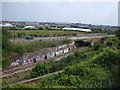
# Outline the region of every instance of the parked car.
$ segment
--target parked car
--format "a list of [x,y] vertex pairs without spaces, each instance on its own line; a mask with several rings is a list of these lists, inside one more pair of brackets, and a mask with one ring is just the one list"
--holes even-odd
[[26,39],[35,39],[31,36],[26,36]]

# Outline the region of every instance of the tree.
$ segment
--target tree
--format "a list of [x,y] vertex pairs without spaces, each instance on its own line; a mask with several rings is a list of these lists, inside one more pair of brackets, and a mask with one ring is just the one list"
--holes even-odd
[[2,44],[1,42],[2,46],[1,44],[2,48],[2,67],[4,68],[9,66],[10,64],[9,58],[8,58],[11,53],[13,48],[12,44],[9,40],[10,36],[11,36],[9,32],[5,29],[3,29],[2,32]]
[[102,43],[100,42],[98,42],[94,44],[93,49],[94,50],[98,50],[103,47]]
[[75,55],[77,57],[81,57],[79,58],[84,59],[86,56],[83,52],[77,51],[76,50]]
[[26,51],[25,47],[22,45],[20,46],[16,46],[18,47],[14,46],[17,47],[13,49],[15,49],[15,53],[16,51],[22,58],[22,64],[23,62],[23,56]]
[[37,28],[40,30],[41,30],[45,29],[42,27]]
[[120,56],[117,50],[109,49],[111,48],[105,48],[107,49],[103,49],[103,53],[102,51],[101,54],[96,57],[96,61],[95,62],[102,65],[102,66],[106,66],[110,68],[111,67],[114,65],[119,65],[120,63]]
[[120,30],[117,30],[116,33],[116,35],[119,39],[120,41]]
[[5,51],[10,52],[12,48],[11,42],[9,40],[10,36],[11,36],[9,32],[5,29],[6,30],[2,30],[2,50],[7,50]]
[[32,79],[33,77],[37,77],[42,75],[47,74],[50,72],[52,67],[45,63],[46,64],[40,64],[38,63],[35,68],[32,69],[31,75]]

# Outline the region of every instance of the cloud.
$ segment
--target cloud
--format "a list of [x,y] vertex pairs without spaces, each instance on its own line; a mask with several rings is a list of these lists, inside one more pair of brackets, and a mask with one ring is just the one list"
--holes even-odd
[[16,2],[12,3],[6,2],[8,3],[3,3],[3,19],[6,20],[16,20],[33,21],[47,21],[64,22],[79,22],[95,24],[103,24],[116,25],[117,19],[117,2],[98,2],[64,2],[30,2]]

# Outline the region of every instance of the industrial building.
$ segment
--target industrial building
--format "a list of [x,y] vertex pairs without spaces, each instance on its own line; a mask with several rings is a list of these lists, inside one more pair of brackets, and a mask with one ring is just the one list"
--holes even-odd
[[80,31],[91,32],[93,30],[88,29],[76,28],[70,28],[66,27],[62,29],[65,30],[69,30],[76,31]]
[[25,29],[30,28],[36,28],[33,26],[26,26],[24,27]]

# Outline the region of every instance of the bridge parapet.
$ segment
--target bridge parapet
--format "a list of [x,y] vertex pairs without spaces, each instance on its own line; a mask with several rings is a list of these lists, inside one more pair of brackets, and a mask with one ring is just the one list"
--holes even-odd
[[67,39],[75,41],[84,40],[89,40],[97,38],[98,38],[111,37],[115,37],[115,35],[107,35],[103,36],[95,36],[83,37],[75,37],[67,38]]

